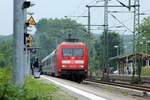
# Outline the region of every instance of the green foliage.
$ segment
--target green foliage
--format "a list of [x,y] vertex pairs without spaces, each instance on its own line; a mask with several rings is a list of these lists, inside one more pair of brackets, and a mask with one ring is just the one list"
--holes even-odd
[[[150,17],[147,17],[146,19],[145,17],[140,25],[139,29],[137,29],[139,32],[140,33],[138,39],[140,40],[138,41],[142,43],[138,45],[137,44],[137,49],[140,51],[142,51],[143,48],[143,52],[146,52],[146,40],[150,40],[150,34],[149,36],[150,30]],[[148,52],[150,55],[150,44],[148,44]],[[146,39],[143,39],[144,36]]]
[[94,59],[95,69],[99,69],[101,67],[102,61],[102,50],[104,49],[101,48],[101,44],[99,40],[96,40],[95,45],[95,55],[96,55]]
[[9,80],[12,80],[12,77],[11,68],[9,67],[5,67],[7,68],[0,68],[0,86],[4,84],[6,84],[11,81]]
[[9,37],[4,37],[3,41],[0,42],[0,67],[4,67],[5,65],[5,67],[12,66],[12,54],[13,50],[12,45],[12,38],[11,37],[7,38]]
[[77,38],[81,41],[87,44],[88,46],[88,47],[92,48],[93,45],[90,43],[91,39],[89,39],[88,33],[84,30],[87,30],[80,24],[75,21],[74,21],[70,19],[42,19],[37,23],[36,28],[37,26],[37,31],[35,35],[34,36],[34,44],[36,47],[40,47],[40,50],[38,52],[38,57],[42,59],[43,58],[49,54],[55,49],[56,49],[57,45],[63,41],[68,37],[68,34],[72,34],[72,37],[76,37]]
[[50,94],[57,91],[58,88],[53,85],[48,85],[43,83],[38,80],[33,79],[31,78],[27,78],[25,82],[25,84],[23,88],[20,88],[14,85],[11,80],[12,80],[12,78],[11,69],[7,67],[5,68],[1,68],[0,71],[0,100],[51,100],[51,96]]
[[[150,17],[146,17],[148,18],[144,18],[144,19],[140,25],[140,27],[136,30],[139,32],[138,39],[136,42],[136,48],[137,52],[140,52],[150,54],[150,44],[146,41],[149,41],[150,39],[150,34],[149,36],[150,30]],[[141,65],[138,64],[138,70],[137,68],[138,72],[139,77],[141,74]],[[148,74],[147,73],[147,72],[145,69],[146,73],[144,72],[142,70],[142,74],[145,75],[150,75]]]
[[1,90],[0,95],[0,99],[3,100],[20,100],[18,99],[23,100],[24,100],[23,97],[25,96],[23,90],[18,88],[14,85],[10,83],[6,83],[8,84],[2,85],[0,87],[0,92]]
[[[41,81],[29,78],[29,79],[26,80],[26,84],[25,84],[24,88],[28,93],[32,93],[33,94],[29,94],[27,95],[31,98],[32,96],[33,98],[37,96],[38,95],[39,97],[43,97],[46,98],[42,100],[44,100],[46,99],[46,100],[51,98],[50,95],[54,92],[56,92],[58,88],[55,86],[51,84],[50,86],[50,84],[46,84],[45,82],[45,84],[42,82]],[[41,100],[40,98],[39,100]]]
[[[6,67],[4,68],[0,68],[0,100],[19,100],[19,99],[22,95],[23,98],[23,94],[22,93],[23,91],[15,86],[16,85],[11,84],[12,77],[11,68],[10,67]],[[17,97],[18,99],[16,99]]]
[[38,82],[31,81],[34,83],[27,83],[31,86],[26,86],[23,88],[22,89],[17,87],[14,85],[10,83],[4,84],[6,85],[1,85],[0,88],[0,100],[51,100],[51,96],[50,95],[51,93],[56,91],[57,89],[56,87],[52,85],[47,85],[46,87],[46,85],[41,83],[40,85]]
[[[120,55],[123,50],[123,43],[119,34],[120,33],[110,32],[108,34],[108,58],[114,57],[117,56],[117,49],[113,47],[116,45],[119,46],[119,53]],[[104,55],[103,51],[106,45],[104,45],[104,34],[100,36],[100,40],[98,42],[97,40],[95,45],[96,55],[97,55],[95,59],[96,59],[96,65],[98,66],[99,64],[99,68],[102,68],[103,60],[103,53]],[[110,67],[111,67],[115,70],[116,65],[115,61],[111,61],[110,63]]]
[[[98,69],[101,67],[102,63],[102,53],[103,55],[102,48],[104,47],[103,42],[103,34],[100,39],[101,40],[96,40],[98,36],[97,35],[94,37],[92,34],[90,38],[89,37],[87,31],[86,33],[86,28],[84,27],[80,24],[73,20],[69,19],[41,19],[37,24],[37,31],[35,35],[34,36],[34,44],[36,47],[40,47],[40,48],[37,55],[35,56],[37,56],[41,59],[43,58],[52,52],[57,46],[60,43],[66,38],[68,37],[68,34],[72,34],[72,36],[77,38],[81,41],[87,44],[87,45],[89,49],[89,70],[93,71]],[[120,47],[121,49],[123,44],[122,44],[120,36],[118,33],[113,32],[108,34],[109,50],[109,57],[113,57],[117,55],[117,51],[114,47],[114,45],[120,45]],[[116,65],[111,65],[112,67]],[[95,38],[96,36],[96,39],[93,38]]]
[[141,76],[146,76],[150,77],[150,66],[146,67],[143,67],[142,69]]
[[[119,45],[119,55],[121,52],[122,47],[123,49],[123,44],[120,36],[119,33],[111,32],[109,32],[108,35],[108,56],[111,57],[117,56],[117,52],[116,48],[113,47],[117,45],[118,47]],[[102,35],[101,38],[101,43],[103,49],[104,46],[104,35]]]
[[132,84],[138,84],[142,81],[140,80],[138,80],[140,79],[136,76],[133,77],[132,75],[132,78],[130,82]]

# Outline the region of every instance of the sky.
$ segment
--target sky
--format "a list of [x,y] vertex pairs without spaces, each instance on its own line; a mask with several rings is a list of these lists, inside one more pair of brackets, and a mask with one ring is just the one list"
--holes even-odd
[[[85,5],[103,5],[103,0],[30,0],[37,5],[27,10],[30,12],[33,12],[34,14],[33,16],[38,23],[38,21],[39,19],[44,18],[64,18],[64,16],[76,16],[87,15],[87,7],[86,9]],[[13,33],[13,0],[0,0],[0,28],[0,35],[8,35]],[[104,14],[103,8],[92,8],[91,11],[91,24],[93,24],[102,25],[103,23],[104,18],[103,17],[103,12]],[[128,27],[132,30],[133,24],[132,26],[133,20],[133,15],[125,14],[121,13],[123,14],[112,14],[114,15],[122,22]],[[143,11],[150,14],[150,10],[149,3],[150,5],[150,0],[140,0],[141,4],[141,12],[143,12]],[[116,21],[110,14],[109,16],[109,25],[112,29],[109,30],[113,30],[112,26],[117,26],[122,25]],[[87,18],[71,18],[76,21],[83,24],[87,24]],[[101,31],[102,29],[102,27],[91,27],[92,31],[96,33]],[[119,5],[119,4],[116,0],[112,0],[108,2],[111,4]],[[115,10],[128,11],[125,8],[113,9],[112,8],[108,10],[112,10],[111,11]],[[123,31],[127,31],[125,30],[127,29],[123,28],[119,30],[118,29],[114,29],[114,30]],[[127,4],[127,0],[119,0],[126,4]],[[142,15],[141,20],[143,17]],[[144,17],[146,17],[145,15]]]

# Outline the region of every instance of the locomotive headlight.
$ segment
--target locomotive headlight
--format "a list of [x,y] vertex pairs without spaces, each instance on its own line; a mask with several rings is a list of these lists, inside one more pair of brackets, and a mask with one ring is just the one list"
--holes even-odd
[[71,62],[68,60],[62,60],[62,64],[69,64]]
[[84,61],[82,60],[76,60],[75,63],[78,64],[84,64]]
[[81,67],[82,68],[84,68],[83,64]]
[[63,65],[62,65],[63,68],[67,66]]

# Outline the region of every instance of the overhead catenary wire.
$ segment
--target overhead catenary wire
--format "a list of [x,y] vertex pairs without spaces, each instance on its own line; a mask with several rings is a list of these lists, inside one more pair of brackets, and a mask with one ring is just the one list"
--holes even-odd
[[119,2],[122,6],[129,8],[129,6],[125,5],[125,4],[118,0],[115,1]]
[[[85,4],[87,5],[96,4],[100,2],[101,1],[101,2],[105,0],[95,0],[94,0],[88,3],[87,4],[87,0],[86,1],[86,3]],[[79,16],[83,16],[88,12],[87,9],[85,10],[80,14],[79,15]],[[78,20],[80,18],[78,17],[74,20]],[[79,10],[78,8],[77,10]],[[85,5],[84,5],[84,6],[85,6]]]
[[74,14],[81,8],[84,1],[82,0],[81,0],[75,11],[72,13]]
[[133,12],[129,11],[108,11],[108,13],[135,13],[132,11]]
[[[85,2],[86,1],[87,6],[88,5],[96,3],[94,4],[96,4],[102,1],[106,1],[104,0],[93,0],[89,2],[87,1],[89,0],[82,0]],[[128,22],[133,19],[132,17],[127,19],[126,19],[123,21],[118,20],[119,23],[121,23],[126,26],[126,27],[129,31],[133,33],[133,31],[131,31],[131,29],[127,27],[124,23],[126,23],[128,20]],[[82,16],[86,14],[87,13],[87,9],[85,10],[80,14],[78,16],[82,15],[80,16]],[[130,11],[119,11],[121,12],[117,11],[116,12],[120,13],[124,12],[122,13],[131,13],[129,12],[133,13]],[[73,20],[77,20],[81,17],[78,17]],[[123,6],[127,6],[127,7],[129,6],[125,5]],[[147,11],[150,10],[149,8],[148,10],[145,11]],[[118,0],[116,0],[120,2],[119,3],[121,2]],[[82,5],[81,3],[80,5]],[[114,10],[114,12],[115,12],[115,11]]]
[[134,32],[130,29],[122,22],[115,16],[113,14],[109,14],[121,24],[129,31],[133,33]]
[[149,12],[150,10],[150,9],[147,9],[141,12],[145,13],[143,12]]
[[87,4],[89,5],[93,3],[96,4],[100,2],[103,2],[105,0],[94,0],[90,2]]
[[139,14],[142,15],[150,15],[150,13],[146,13],[149,12],[150,12],[150,9],[148,9],[143,11]]
[[[132,15],[131,17],[128,18],[120,22],[124,23],[128,23],[132,21],[133,19]],[[113,25],[116,25],[114,22]]]
[[[100,2],[101,1],[105,1],[103,0],[94,0],[88,3],[89,5],[95,2],[96,3]],[[83,15],[88,11],[86,10],[81,14],[79,15]],[[78,18],[74,19],[76,20],[80,19]]]

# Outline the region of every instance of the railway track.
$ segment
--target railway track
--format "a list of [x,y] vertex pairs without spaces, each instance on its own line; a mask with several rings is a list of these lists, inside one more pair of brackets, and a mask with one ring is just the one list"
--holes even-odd
[[136,90],[143,91],[144,95],[145,94],[148,92],[150,92],[150,87],[148,86],[137,85],[125,83],[113,82],[107,82],[99,80],[87,79],[86,78],[85,82],[91,82],[104,84],[116,86],[127,88]]

